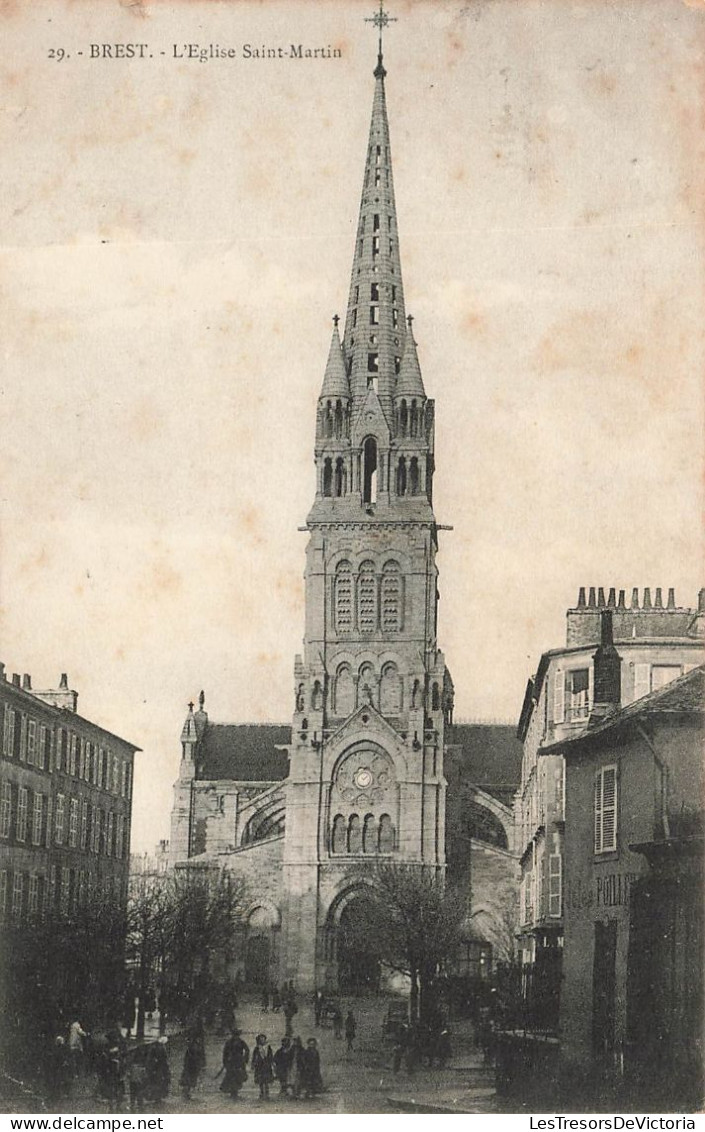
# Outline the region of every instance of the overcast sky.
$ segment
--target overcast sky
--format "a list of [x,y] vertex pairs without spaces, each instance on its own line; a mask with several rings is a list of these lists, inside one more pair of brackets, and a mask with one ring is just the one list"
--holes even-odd
[[[373,2],[98,3],[2,6],[2,120],[5,188],[2,195],[0,428],[1,660],[42,688],[67,671],[82,713],[139,745],[133,846],[141,850],[166,835],[186,703],[203,688],[210,717],[219,721],[288,721],[293,705],[293,657],[301,649],[305,535],[298,532],[314,496],[314,414],[335,312],[344,315],[374,82],[375,33],[365,22]],[[439,636],[455,681],[458,717],[515,719],[540,653],[564,640],[564,618],[581,585],[675,587],[679,604],[692,605],[701,582],[703,309],[701,89],[705,11],[680,1],[437,0],[392,5],[385,64],[404,284],[428,394],[437,405],[435,507],[438,520],[455,528],[441,534]],[[242,46],[290,46],[341,48],[342,59],[244,59]],[[90,60],[90,43],[147,43],[152,59]],[[202,62],[173,59],[174,43],[236,47],[237,58]]]

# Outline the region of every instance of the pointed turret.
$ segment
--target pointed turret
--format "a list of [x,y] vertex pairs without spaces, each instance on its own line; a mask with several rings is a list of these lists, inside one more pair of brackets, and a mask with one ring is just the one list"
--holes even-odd
[[386,74],[380,53],[375,71],[375,87],[364,177],[343,345],[355,409],[360,406],[370,385],[376,386],[382,407],[390,423],[395,382],[404,352],[405,334],[405,317],[404,302],[384,79]]
[[327,399],[334,401],[339,398],[350,400],[350,384],[346,373],[341,342],[338,329],[338,315],[333,318],[334,324],[329,354],[319,400],[323,402]]
[[425,392],[414,338],[412,330],[412,316],[408,316],[408,329],[404,352],[395,389],[396,398],[405,397],[425,401]]

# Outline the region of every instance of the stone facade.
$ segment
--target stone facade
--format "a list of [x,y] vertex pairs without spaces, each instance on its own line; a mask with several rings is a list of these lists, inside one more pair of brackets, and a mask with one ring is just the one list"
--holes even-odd
[[[182,734],[182,763],[175,794],[171,839],[173,864],[206,856],[250,879],[259,903],[252,909],[253,936],[261,941],[268,932],[275,979],[294,980],[301,989],[338,983],[342,973],[337,930],[364,886],[351,875],[373,859],[392,859],[443,873],[446,865],[446,781],[443,764],[453,713],[453,684],[437,639],[438,595],[436,557],[439,529],[432,503],[434,464],[434,405],[425,392],[410,320],[405,313],[382,59],[376,68],[371,122],[345,326],[340,334],[337,315],[315,418],[316,493],[307,521],[304,644],[294,666],[292,725],[285,737],[276,726],[246,733],[231,728],[231,757],[226,778],[214,749],[227,742],[226,727],[210,724],[202,700],[199,711],[190,710]],[[515,788],[518,763],[515,753],[510,788]]]
[[113,889],[117,899],[126,899],[128,877],[134,754],[140,749],[77,714],[77,693],[70,689],[64,675],[58,689],[33,691],[29,675],[7,679],[0,665],[0,737],[2,745],[0,763],[0,845],[2,849],[2,868],[0,872],[0,915],[20,921],[54,904],[69,912],[92,883]]
[[703,1021],[703,723],[705,719],[705,670],[700,667],[556,747],[566,761],[566,826],[570,832],[565,848],[564,984],[560,1008],[561,1053],[568,1064],[607,1073],[640,1075],[646,1085],[656,1075],[679,1090],[697,1085],[701,1069],[699,1052]]
[[564,928],[564,847],[571,834],[566,809],[565,763],[556,741],[573,737],[584,731],[595,706],[595,651],[600,641],[600,615],[609,612],[619,656],[620,689],[619,702],[626,707],[702,663],[705,638],[705,591],[701,591],[695,608],[677,606],[672,588],[663,602],[662,589],[633,591],[628,605],[623,591],[592,588],[580,590],[577,605],[567,611],[566,646],[543,653],[535,676],[528,682],[518,732],[524,748],[517,822],[522,871],[519,909],[521,954],[525,965],[534,969],[538,1026],[557,1027]]

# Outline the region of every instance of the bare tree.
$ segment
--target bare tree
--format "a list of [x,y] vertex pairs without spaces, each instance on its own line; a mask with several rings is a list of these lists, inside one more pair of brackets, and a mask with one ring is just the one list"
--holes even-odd
[[427,1019],[434,1004],[434,983],[444,961],[454,954],[462,940],[462,927],[467,909],[466,899],[460,893],[446,888],[442,874],[425,866],[384,861],[365,866],[364,870],[350,870],[356,879],[364,881],[364,898],[360,902],[355,924],[350,930],[356,935],[361,950],[373,951],[381,962],[408,975],[410,982],[410,1014],[413,1021]]

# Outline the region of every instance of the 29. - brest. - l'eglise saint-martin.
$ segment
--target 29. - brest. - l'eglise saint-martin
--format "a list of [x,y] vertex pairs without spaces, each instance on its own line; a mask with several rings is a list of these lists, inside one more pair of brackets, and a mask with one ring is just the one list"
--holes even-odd
[[[256,981],[294,980],[300,989],[371,982],[364,956],[346,954],[344,926],[360,896],[360,882],[351,880],[351,866],[385,858],[440,871],[451,864],[457,881],[468,856],[459,847],[473,836],[484,843],[487,887],[497,893],[514,875],[511,800],[520,776],[521,748],[511,726],[453,725],[453,683],[438,644],[437,523],[433,502],[435,454],[433,401],[426,396],[411,321],[405,311],[382,55],[380,49],[346,316],[341,335],[336,316],[316,414],[315,448],[316,494],[307,521],[304,648],[294,665],[294,709],[291,727],[211,724],[202,698],[197,712],[190,708],[181,736],[182,756],[173,809],[170,848],[171,863],[224,867],[244,877],[254,897],[248,923],[247,976]],[[485,912],[475,923],[492,943],[492,898],[483,901],[483,875],[473,863],[473,906]],[[472,829],[459,817],[472,814]]]

